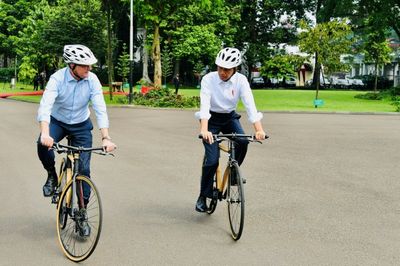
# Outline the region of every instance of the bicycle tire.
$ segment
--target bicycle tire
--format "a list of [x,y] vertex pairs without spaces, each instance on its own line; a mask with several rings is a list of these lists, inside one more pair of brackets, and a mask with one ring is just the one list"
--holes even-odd
[[[78,184],[87,184],[90,188],[90,197],[87,206],[81,206],[78,208],[74,208],[74,206],[68,206],[68,199],[72,194],[72,180],[67,183],[61,195],[57,211],[57,233],[60,246],[63,252],[67,258],[75,262],[79,262],[87,259],[94,251],[98,243],[100,237],[102,225],[102,208],[100,196],[97,189],[92,180],[84,176],[77,176],[76,179],[77,189],[76,189],[78,205],[81,194]],[[81,236],[80,224],[84,220],[90,226],[90,236]],[[64,222],[65,226],[61,224],[60,217],[65,217],[65,213],[67,217]],[[84,212],[86,214],[84,217],[77,215]]]
[[235,241],[239,240],[242,234],[244,225],[245,209],[245,202],[244,197],[243,184],[240,169],[237,163],[235,161],[230,168],[230,172],[228,182],[227,199],[228,214],[231,232],[232,237]]

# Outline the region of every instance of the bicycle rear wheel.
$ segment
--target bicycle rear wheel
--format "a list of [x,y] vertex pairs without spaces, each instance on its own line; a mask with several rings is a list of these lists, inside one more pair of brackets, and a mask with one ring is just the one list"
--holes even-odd
[[[93,182],[88,178],[84,176],[76,176],[76,195],[74,202],[72,202],[72,181],[67,184],[61,195],[57,211],[57,233],[60,246],[64,254],[71,260],[75,262],[79,262],[85,260],[92,254],[96,247],[101,234],[102,222],[102,209],[100,197],[97,189]],[[84,201],[83,195],[84,187],[90,188],[90,197]]]
[[230,169],[228,184],[227,196],[228,212],[232,238],[236,241],[239,240],[242,234],[244,224],[245,204],[244,196],[243,185],[242,179],[239,167],[237,163],[233,163]]

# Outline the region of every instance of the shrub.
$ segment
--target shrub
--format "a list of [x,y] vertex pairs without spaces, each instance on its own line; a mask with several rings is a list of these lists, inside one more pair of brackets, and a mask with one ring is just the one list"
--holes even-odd
[[400,96],[394,96],[392,99],[392,105],[394,105],[396,109],[396,112],[400,112]]
[[[374,75],[366,75],[362,76],[356,76],[355,78],[361,78],[365,86],[361,89],[366,90],[372,90],[374,89],[375,77]],[[380,90],[384,90],[389,88],[393,86],[393,81],[390,80],[386,77],[378,76],[377,83],[377,89]]]
[[[168,89],[153,89],[144,95],[140,93],[134,92],[133,97],[133,104],[146,106],[157,107],[164,107],[187,108],[192,108],[199,107],[200,103],[200,97],[196,96],[190,97],[186,97],[181,95],[177,95],[173,93]],[[120,98],[117,102],[124,104],[128,103],[128,97],[124,98]]]
[[13,68],[0,68],[0,82],[10,82],[11,78],[14,77],[15,73],[15,69]]
[[373,100],[381,100],[383,97],[381,93],[375,93],[371,92],[373,93],[370,93],[358,94],[353,97],[360,99]]

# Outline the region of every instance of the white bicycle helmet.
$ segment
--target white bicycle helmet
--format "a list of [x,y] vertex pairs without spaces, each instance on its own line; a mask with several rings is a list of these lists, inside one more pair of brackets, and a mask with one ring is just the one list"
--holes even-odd
[[72,63],[82,65],[92,65],[96,63],[97,61],[96,57],[94,55],[91,50],[87,47],[86,46],[77,44],[78,45],[65,45],[64,47],[64,51],[63,56],[64,60],[67,64]]
[[221,50],[220,50],[216,58],[215,63],[217,65],[224,68],[230,69],[239,66],[241,63],[241,55],[240,51],[236,48],[232,48],[228,47]]

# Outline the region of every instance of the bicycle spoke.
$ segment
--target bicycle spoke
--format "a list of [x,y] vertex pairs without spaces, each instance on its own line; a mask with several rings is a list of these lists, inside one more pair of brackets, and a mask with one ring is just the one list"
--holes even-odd
[[239,167],[237,165],[233,165],[231,169],[231,173],[229,182],[228,187],[228,200],[227,198],[228,206],[228,211],[231,230],[233,239],[238,240],[241,236],[243,228],[244,218],[244,210],[243,187],[242,180],[241,180]]

